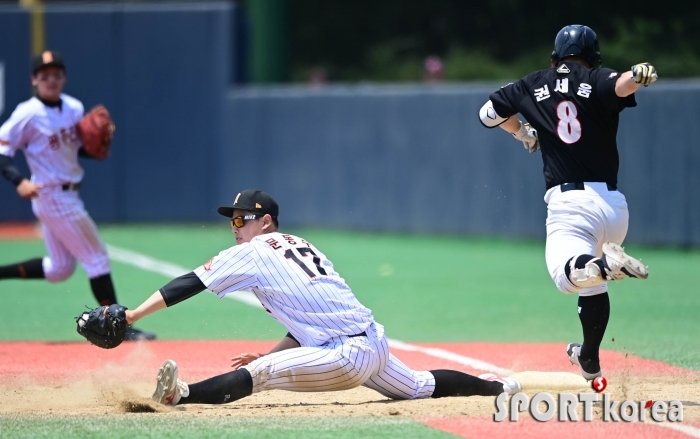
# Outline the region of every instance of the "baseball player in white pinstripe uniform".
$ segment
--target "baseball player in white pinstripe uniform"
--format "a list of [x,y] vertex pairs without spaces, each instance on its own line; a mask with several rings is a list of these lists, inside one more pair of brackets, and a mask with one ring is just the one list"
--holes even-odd
[[522,390],[517,380],[487,374],[479,378],[453,370],[413,371],[390,353],[383,326],[376,322],[370,310],[361,304],[324,254],[303,238],[278,232],[278,205],[270,195],[256,190],[247,190],[238,194],[232,206],[218,208],[219,213],[230,218],[237,245],[221,252],[205,264],[165,285],[136,309],[126,311],[127,322],[132,323],[149,314],[187,299],[206,289],[213,291],[221,297],[244,290],[252,291],[268,313],[290,332],[269,354],[244,354],[234,358],[234,371],[189,385],[178,379],[178,369],[175,361],[167,360],[159,370],[153,400],[165,404],[219,404],[231,402],[257,392],[273,389],[307,392],[345,390],[364,385],[392,399],[407,399],[450,396],[493,395]]
[[[94,222],[85,209],[78,192],[84,172],[78,162],[78,157],[93,158],[84,151],[75,126],[83,116],[84,106],[79,100],[62,93],[66,80],[64,61],[57,52],[46,51],[33,60],[32,83],[36,89],[36,96],[18,105],[10,117],[0,128],[0,173],[16,186],[18,195],[32,201],[33,211],[41,223],[48,256],[29,260],[0,267],[0,279],[45,279],[51,282],[60,282],[70,277],[75,270],[78,260],[87,273],[94,296],[102,306],[117,303],[108,255]],[[31,179],[24,178],[13,163],[12,158],[20,149],[24,153],[32,173]],[[154,335],[128,327],[126,340],[155,339]]]

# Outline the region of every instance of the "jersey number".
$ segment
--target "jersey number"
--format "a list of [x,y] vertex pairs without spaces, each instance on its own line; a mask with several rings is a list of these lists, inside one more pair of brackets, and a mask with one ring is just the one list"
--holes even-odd
[[[296,249],[303,258],[309,254],[313,256],[312,260],[316,267],[318,271],[321,275],[328,275],[324,268],[320,266],[320,259],[311,248],[307,247],[300,247]],[[292,249],[287,249],[284,254],[285,258],[291,259],[302,268],[307,275],[311,278],[318,276],[312,270],[308,268],[306,264],[296,256]]]
[[567,144],[572,144],[580,140],[582,133],[582,128],[581,124],[577,118],[577,108],[573,102],[564,100],[559,103],[556,109],[557,116],[559,120],[557,127],[557,132],[560,139]]

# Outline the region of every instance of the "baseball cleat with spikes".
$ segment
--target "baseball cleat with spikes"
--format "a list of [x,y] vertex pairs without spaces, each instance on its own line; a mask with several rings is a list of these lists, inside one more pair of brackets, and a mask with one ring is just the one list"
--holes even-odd
[[506,377],[502,377],[498,375],[491,373],[487,373],[478,376],[478,378],[488,381],[495,381],[503,384],[503,391],[508,394],[515,393],[522,391],[522,387],[521,383],[513,378]]
[[582,360],[579,358],[580,354],[581,344],[575,343],[571,343],[567,345],[567,355],[570,362],[574,365],[578,365],[580,369],[581,374],[586,380],[590,381],[598,377],[603,375],[598,361],[594,360]]
[[178,368],[176,363],[171,360],[166,360],[159,370],[157,377],[157,386],[152,396],[153,401],[166,405],[175,405],[179,402],[181,398],[189,396],[189,388],[186,383],[178,379]]
[[603,255],[602,259],[606,270],[606,277],[610,280],[619,280],[627,277],[631,277],[641,279],[647,279],[648,275],[648,269],[641,261],[626,254],[623,247],[616,243],[611,242],[607,242],[602,245]]

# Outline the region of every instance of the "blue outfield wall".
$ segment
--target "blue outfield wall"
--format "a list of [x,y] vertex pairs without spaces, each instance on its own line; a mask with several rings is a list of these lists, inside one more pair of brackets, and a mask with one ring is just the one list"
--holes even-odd
[[[65,92],[82,100],[87,110],[99,103],[105,104],[112,114],[117,128],[111,156],[104,162],[81,159],[86,175],[81,193],[88,209],[97,221],[199,220],[213,217],[217,198],[212,177],[218,173],[217,152],[223,141],[224,94],[232,79],[233,39],[232,26],[238,9],[230,2],[202,2],[194,4],[113,4],[78,6],[45,6],[47,47],[62,54],[67,65],[68,80]],[[0,38],[9,44],[0,44],[0,60],[5,66],[5,104],[0,119],[4,123],[18,103],[31,97],[30,73],[29,14],[18,7],[2,7],[0,11]],[[19,199],[9,183],[0,180],[0,220],[25,220],[33,218],[29,202]],[[22,154],[17,154],[17,162],[26,171]]]
[[[525,237],[544,237],[546,208],[543,198],[545,190],[540,153],[528,154],[521,145],[500,129],[486,130],[478,120],[477,111],[498,84],[473,84],[465,85],[440,85],[331,87],[320,89],[290,88],[233,90],[227,95],[228,146],[222,150],[222,162],[234,164],[235,172],[222,175],[222,187],[262,187],[278,197],[283,213],[281,221],[288,224],[378,230],[480,234]],[[696,146],[700,128],[694,120],[700,112],[700,81],[661,82],[637,92],[638,107],[623,111],[618,139],[621,159],[619,186],[627,198],[631,215],[628,240],[639,243],[696,246],[700,243],[700,149]]]
[[[228,2],[203,2],[188,4],[106,4],[83,6],[46,6],[47,46],[63,53],[69,74],[66,92],[81,99],[87,108],[102,102],[111,110],[117,126],[112,156],[103,163],[80,159],[87,172],[81,193],[91,214],[99,222],[168,221],[206,221],[219,219],[216,206],[231,203],[239,189],[256,187],[271,192],[282,205],[281,225],[391,231],[456,233],[543,238],[546,210],[540,153],[530,155],[504,131],[483,129],[477,118],[478,108],[500,84],[386,85],[308,87],[230,88],[240,80],[241,32],[235,25],[245,22],[235,4]],[[661,81],[638,92],[639,107],[623,111],[618,139],[621,158],[620,187],[627,197],[631,215],[629,241],[641,243],[686,246],[700,246],[700,149],[696,146],[700,125],[695,120],[700,111],[700,81]],[[20,8],[0,6],[0,42],[0,62],[4,67],[2,121],[6,120],[17,104],[31,96],[29,58],[29,14]],[[29,203],[18,198],[12,185],[0,180],[0,221],[33,219]],[[22,154],[16,155],[19,166],[26,172]]]

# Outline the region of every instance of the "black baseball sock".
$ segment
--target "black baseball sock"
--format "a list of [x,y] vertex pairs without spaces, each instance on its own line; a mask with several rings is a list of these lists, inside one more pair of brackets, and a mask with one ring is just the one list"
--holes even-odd
[[583,344],[581,348],[579,359],[584,361],[588,360],[593,362],[593,369],[599,369],[599,349],[608,323],[610,312],[609,294],[605,293],[591,296],[579,296],[578,305],[578,311],[583,333]]
[[109,305],[117,303],[115,289],[111,278],[111,274],[109,273],[90,279],[90,285],[95,298],[100,305]]
[[20,278],[27,279],[40,279],[45,278],[43,267],[43,258],[35,258],[19,263],[2,266],[0,266],[0,279]]
[[190,396],[181,398],[179,404],[221,404],[228,403],[243,398],[252,394],[253,386],[252,377],[247,369],[241,368],[241,369],[211,378],[201,382],[189,385]]
[[450,370],[431,370],[430,373],[435,377],[435,389],[431,397],[436,398],[451,396],[471,396],[475,395],[486,396],[496,396],[504,392],[502,383],[484,380],[458,371]]

